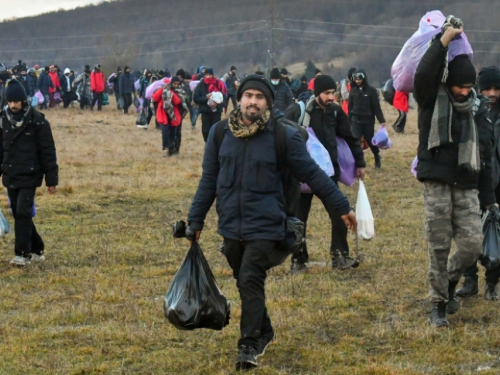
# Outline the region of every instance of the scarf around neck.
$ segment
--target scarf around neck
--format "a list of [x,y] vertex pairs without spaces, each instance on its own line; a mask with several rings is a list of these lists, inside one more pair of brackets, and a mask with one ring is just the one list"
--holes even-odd
[[480,161],[477,126],[474,119],[473,113],[473,109],[479,105],[477,95],[474,89],[471,90],[471,94],[467,101],[460,103],[456,101],[448,91],[445,84],[441,83],[438,89],[438,93],[431,121],[431,128],[429,133],[428,146],[428,150],[453,142],[451,134],[453,110],[466,115],[466,120],[460,122],[460,133],[458,159],[458,165],[465,167],[468,171],[477,172],[480,170]]
[[233,135],[237,138],[247,138],[251,137],[256,134],[260,130],[265,129],[268,122],[270,118],[270,111],[267,109],[263,116],[250,125],[247,125],[243,122],[241,110],[240,108],[236,108],[231,112],[229,120],[229,128]]

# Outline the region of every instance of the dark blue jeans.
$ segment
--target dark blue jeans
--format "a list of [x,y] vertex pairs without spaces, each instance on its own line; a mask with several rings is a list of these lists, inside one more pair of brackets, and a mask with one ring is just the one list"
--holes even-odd
[[162,149],[164,150],[168,149],[170,155],[174,154],[179,152],[180,142],[180,126],[161,125],[162,137]]

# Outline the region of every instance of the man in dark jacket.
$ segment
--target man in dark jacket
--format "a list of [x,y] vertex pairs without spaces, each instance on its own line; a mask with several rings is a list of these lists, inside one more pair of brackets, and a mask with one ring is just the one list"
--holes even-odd
[[[436,327],[448,326],[447,313],[452,314],[458,312],[459,304],[455,294],[455,288],[464,271],[475,262],[481,253],[482,243],[482,232],[479,214],[480,204],[488,209],[496,202],[492,186],[491,155],[492,126],[488,116],[488,103],[478,98],[473,88],[476,78],[475,68],[467,55],[458,55],[446,66],[449,43],[463,31],[460,20],[450,16],[443,26],[444,31],[435,38],[420,61],[414,79],[414,93],[418,106],[418,120],[419,136],[417,177],[424,185],[425,237],[428,242],[430,297],[433,306],[429,322]],[[452,238],[457,246],[457,251],[449,258]]]
[[363,135],[365,140],[368,144],[375,158],[375,166],[377,169],[381,168],[381,161],[379,152],[379,148],[372,144],[372,140],[375,130],[375,119],[376,117],[381,126],[385,126],[385,119],[380,106],[380,102],[377,90],[373,87],[369,85],[367,76],[364,70],[360,69],[353,73],[353,79],[355,83],[351,89],[348,100],[348,115],[354,136],[360,139]]
[[48,109],[49,99],[49,88],[50,88],[54,89],[55,87],[48,73],[49,73],[49,68],[50,67],[46,66],[45,67],[40,74],[37,85],[38,89],[42,94],[44,97],[44,103],[39,107],[42,109]]
[[301,85],[297,91],[296,96],[297,100],[299,97],[299,95],[303,93],[308,91],[308,84],[307,77],[304,75],[303,75],[300,80],[301,81]]
[[0,156],[2,179],[3,184],[7,189],[15,222],[15,256],[10,263],[16,266],[24,266],[32,262],[39,262],[45,260],[44,253],[44,243],[32,220],[32,209],[37,186],[41,186],[44,176],[49,194],[54,194],[58,183],[58,167],[56,157],[56,151],[50,125],[43,115],[30,106],[27,102],[27,96],[21,84],[16,80],[11,80],[6,89],[6,98],[9,106],[0,113],[2,128],[0,132]]
[[[500,202],[500,71],[498,67],[494,66],[484,67],[479,73],[477,85],[480,93],[490,101],[490,105],[489,116],[493,124],[492,174],[493,186],[495,192],[496,202]],[[465,279],[462,287],[456,291],[456,295],[462,298],[467,298],[478,294],[478,268],[476,262],[464,272]],[[485,271],[486,285],[485,294],[484,296],[486,300],[495,301],[499,301],[498,284],[500,277],[500,267]]]
[[202,116],[202,132],[205,142],[207,142],[209,132],[211,127],[216,123],[220,121],[223,108],[223,101],[219,103],[213,103],[209,106],[209,101],[211,98],[213,93],[218,92],[222,93],[224,97],[226,94],[226,89],[224,83],[214,77],[214,73],[212,68],[205,68],[205,76],[196,87],[196,88],[193,94],[193,101],[199,105],[199,112]]
[[120,76],[119,81],[119,95],[123,98],[124,104],[123,110],[124,114],[128,114],[128,110],[132,102],[132,95],[135,91],[134,83],[135,84],[133,73],[132,75],[128,66],[124,66],[124,73]]
[[27,72],[27,76],[26,81],[27,81],[28,89],[27,94],[32,97],[34,96],[37,90],[37,82],[38,80],[36,74],[35,69],[31,68],[29,68]]
[[221,80],[225,83],[227,91],[227,95],[226,99],[224,103],[224,112],[227,112],[228,103],[230,98],[233,105],[234,110],[237,106],[236,94],[237,92],[237,87],[239,83],[239,78],[237,75],[237,70],[235,66],[231,66],[230,71],[223,76]]
[[[343,138],[349,146],[355,159],[357,175],[361,180],[364,176],[366,163],[359,139],[353,136],[347,117],[339,105],[334,102],[334,95],[337,88],[334,79],[327,75],[321,75],[316,78],[315,85],[315,96],[310,99],[305,108],[305,113],[301,113],[301,104],[295,104],[288,108],[285,114],[286,118],[295,122],[299,122],[303,118],[301,125],[312,128],[316,136],[323,146],[327,149],[335,171],[332,181],[338,186],[341,171],[338,163],[337,136]],[[332,267],[342,269],[359,266],[359,260],[349,257],[349,248],[347,240],[347,231],[338,214],[332,213],[330,217],[331,221],[331,238],[330,253],[332,257]],[[292,256],[292,271],[302,271],[307,268],[305,264],[308,260],[307,242],[304,241],[302,248]],[[307,225],[308,218],[314,194],[301,194],[297,218]]]
[[[244,78],[236,94],[241,106],[232,112],[229,121],[225,124],[223,141],[218,145],[216,140],[218,127],[214,127],[210,132],[205,150],[202,177],[188,216],[189,225],[187,233],[191,239],[198,240],[207,214],[215,199],[219,216],[218,231],[224,238],[223,252],[232,268],[242,302],[241,325],[241,337],[238,343],[239,352],[236,363],[237,369],[247,369],[257,366],[257,357],[263,353],[267,345],[274,340],[275,334],[265,304],[265,287],[266,271],[286,260],[287,254],[278,248],[278,243],[284,239],[286,217],[282,176],[277,167],[277,155],[275,135],[277,124],[271,113],[274,98],[272,85],[261,76],[251,75]],[[329,209],[342,216],[343,224],[350,228],[356,228],[355,218],[347,200],[337,187],[309,156],[299,132],[294,128],[286,126],[286,164],[299,180],[307,182],[328,205]]]
[[74,100],[76,99],[76,95],[73,90],[73,88],[74,76],[70,76],[70,70],[71,69],[67,68],[64,70],[64,74],[60,81],[61,87],[61,91],[63,102],[63,106],[64,108],[68,108],[69,104]]
[[294,103],[293,95],[291,89],[286,83],[281,80],[281,76],[278,68],[273,68],[271,71],[270,76],[275,98],[274,105],[274,109],[280,111],[284,113],[287,108]]
[[118,108],[118,104],[120,97],[120,78],[123,72],[121,68],[122,67],[117,67],[117,70],[115,74],[108,78],[108,82],[112,83],[113,85],[113,90],[114,92],[117,105],[117,109],[121,108]]

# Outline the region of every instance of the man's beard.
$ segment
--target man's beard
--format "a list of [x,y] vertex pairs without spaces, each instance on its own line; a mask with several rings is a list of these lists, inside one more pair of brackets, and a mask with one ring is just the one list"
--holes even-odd
[[326,108],[327,108],[332,106],[334,102],[333,100],[326,102],[321,99],[322,98],[318,96],[318,101],[320,105]]
[[496,103],[498,101],[498,97],[496,96],[488,96],[489,99],[491,103],[492,104]]
[[[242,114],[244,118],[253,123],[263,116],[262,115],[262,113],[260,113],[261,109],[256,106],[248,106],[250,107],[246,107],[246,109]],[[256,112],[252,114],[247,112],[249,108],[255,108],[256,110]]]

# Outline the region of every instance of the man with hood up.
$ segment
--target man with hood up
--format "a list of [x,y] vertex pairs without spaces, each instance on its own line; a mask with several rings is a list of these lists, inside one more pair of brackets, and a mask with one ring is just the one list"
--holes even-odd
[[[417,67],[414,79],[414,93],[418,106],[418,124],[419,134],[417,178],[423,185],[424,194],[425,238],[428,244],[429,262],[429,299],[433,306],[430,316],[430,323],[435,327],[444,327],[449,325],[446,314],[455,314],[460,307],[454,290],[464,271],[476,261],[481,254],[483,237],[480,216],[480,204],[487,209],[496,204],[492,181],[491,158],[492,125],[488,112],[488,101],[478,98],[473,86],[476,80],[476,71],[468,55],[457,55],[448,65],[448,47],[451,41],[463,32],[463,25],[460,19],[449,15],[441,31],[432,41]],[[450,256],[452,239],[457,244],[457,250]]]
[[124,105],[123,110],[124,114],[128,114],[128,110],[132,102],[132,95],[135,91],[135,85],[134,76],[131,72],[129,66],[124,66],[124,73],[120,76],[119,81],[119,94],[122,99],[123,97]]
[[365,140],[368,144],[375,158],[375,168],[380,169],[381,165],[380,152],[379,148],[373,145],[372,141],[375,131],[375,119],[376,117],[381,126],[385,126],[385,119],[380,106],[380,102],[377,90],[373,87],[369,85],[367,76],[365,70],[359,69],[353,73],[354,84],[349,94],[348,105],[348,115],[354,136],[360,139],[363,135]]
[[73,91],[73,88],[74,76],[71,76],[71,72],[69,68],[64,69],[64,74],[61,80],[61,92],[63,96],[62,98],[63,100],[63,106],[64,108],[68,108],[70,103],[74,100],[76,96]]

